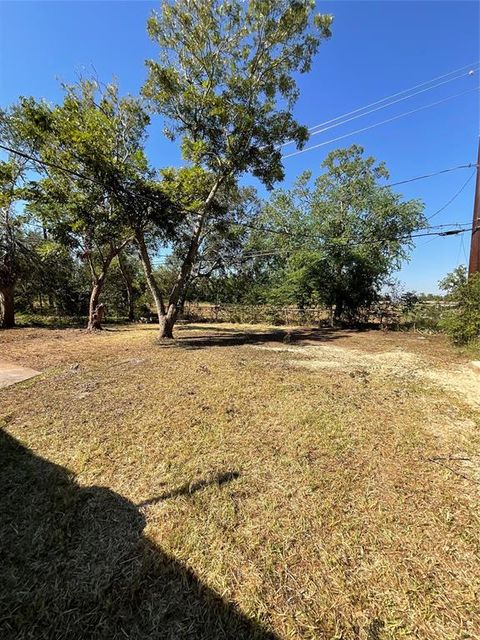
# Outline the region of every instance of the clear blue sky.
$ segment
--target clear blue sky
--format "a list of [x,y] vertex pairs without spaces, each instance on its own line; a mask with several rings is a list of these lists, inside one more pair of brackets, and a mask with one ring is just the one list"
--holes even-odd
[[[300,78],[301,96],[296,108],[296,116],[309,127],[475,61],[480,58],[479,29],[479,4],[474,1],[350,1],[326,0],[317,3],[318,10],[334,14],[333,37],[321,48],[311,73]],[[54,101],[60,98],[59,80],[72,81],[80,71],[86,75],[94,70],[105,81],[116,75],[123,92],[138,92],[145,78],[144,60],[155,55],[155,48],[146,35],[145,22],[156,3],[139,1],[90,1],[26,2],[19,0],[0,2],[0,102],[4,107],[22,95],[32,95]],[[471,91],[465,95],[285,161],[287,185],[305,168],[317,173],[322,160],[331,149],[356,142],[364,146],[368,153],[386,161],[394,181],[476,160],[479,125],[479,91]],[[436,291],[439,278],[465,260],[469,245],[469,235],[449,238],[420,238],[409,262],[398,275],[407,288],[422,291]],[[313,137],[309,144],[316,144],[479,85],[480,77],[477,73]],[[418,197],[424,200],[428,216],[448,201],[473,171],[466,169],[399,187],[406,197]],[[148,148],[152,162],[158,166],[181,163],[178,147],[162,138],[159,121],[152,126]],[[471,221],[474,187],[473,178],[460,196],[435,219],[436,224]]]

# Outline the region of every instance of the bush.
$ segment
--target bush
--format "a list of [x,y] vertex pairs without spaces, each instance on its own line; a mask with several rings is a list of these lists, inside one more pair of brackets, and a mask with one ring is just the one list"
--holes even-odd
[[480,273],[475,273],[468,278],[465,267],[459,267],[440,282],[440,287],[449,292],[448,298],[457,305],[451,311],[447,312],[441,322],[441,326],[451,338],[455,344],[462,345],[472,343],[480,337]]

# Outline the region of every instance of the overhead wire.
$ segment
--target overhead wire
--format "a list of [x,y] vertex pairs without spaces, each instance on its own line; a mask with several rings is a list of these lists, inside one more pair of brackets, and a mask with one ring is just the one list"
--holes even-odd
[[63,172],[71,175],[75,177],[89,181],[96,184],[100,184],[100,182],[90,177],[67,168],[63,166],[56,163],[39,159],[32,155],[5,145],[0,144],[0,148],[9,153],[12,153],[20,157],[22,157],[40,165],[52,168],[55,168]]
[[[309,127],[309,131],[325,126],[335,121],[354,114],[379,104],[388,100],[390,100],[404,94],[410,92],[447,77],[460,72],[466,69],[473,70],[479,65],[479,61],[475,61],[470,64],[465,65],[453,71],[436,77],[416,85],[412,87],[390,95],[361,107],[316,125]],[[470,75],[468,71],[466,75]]]
[[[99,185],[103,186],[102,182],[91,177],[68,168],[62,165],[48,161],[42,160],[34,156],[0,143],[0,148],[8,152],[30,160],[35,163],[44,166],[54,168],[78,178],[86,180]],[[470,163],[458,165],[427,174],[424,174],[399,181],[389,183],[384,185],[380,185],[380,188],[389,188],[432,177],[457,170],[467,168],[475,168],[479,166],[475,161]]]
[[386,184],[387,185],[381,185],[380,188],[388,188],[405,184],[420,180],[429,178],[433,177],[450,172],[460,169],[479,167],[478,163],[471,162],[471,163],[460,165],[440,170],[429,174],[425,174],[407,179]]
[[[467,228],[457,229],[444,232],[431,232],[412,234],[390,238],[384,238],[372,241],[366,242],[349,243],[349,247],[369,246],[389,242],[393,242],[405,239],[436,236],[443,237],[461,234],[472,231],[472,227]],[[248,258],[253,257],[259,257],[271,255],[275,255],[292,251],[290,249],[277,250],[279,251],[266,252],[263,254],[246,254],[244,257]]]
[[[474,63],[460,68],[386,97],[309,128],[312,136],[323,132],[398,103],[453,81],[472,74],[479,63]],[[355,134],[363,132],[445,102],[480,88],[476,87],[419,107],[365,127],[292,153],[283,155],[285,159],[322,147]],[[53,162],[42,160],[26,153],[0,144],[0,148],[41,165],[59,170],[78,178],[103,186],[101,182],[83,174]],[[442,170],[437,172],[383,185],[382,189],[431,177],[459,169],[478,166],[471,163]],[[473,229],[452,229],[442,232],[428,232],[404,236],[408,239],[418,237],[433,236],[429,242],[439,237],[462,234]],[[426,219],[430,220],[450,205],[461,193],[466,187],[472,178],[475,172],[473,172],[451,199]],[[298,234],[262,227],[257,227],[245,223],[241,225],[264,232],[288,235],[299,237]],[[286,251],[272,251],[258,252],[243,256],[241,260],[280,254]],[[428,227],[430,229],[436,229],[456,226],[460,227],[462,223],[453,223]],[[383,239],[375,242],[385,242],[403,239],[398,237],[393,239]],[[159,255],[160,260],[168,260],[170,255]],[[157,265],[162,264],[153,258],[152,263]],[[290,141],[281,146],[286,146],[293,141]],[[466,73],[459,73],[468,68]],[[144,199],[149,199],[145,194]]]
[[[301,234],[294,232],[281,229],[275,229],[270,227],[260,226],[247,222],[231,221],[228,223],[234,226],[240,226],[262,232],[301,238],[312,239],[321,239],[321,236],[309,234]],[[425,229],[444,229],[448,227],[462,227],[470,222],[454,223],[447,223],[425,227]]]
[[460,195],[472,179],[476,173],[474,170],[471,175],[467,179],[456,193],[441,207],[437,210],[430,216],[426,220],[430,220],[443,211]]
[[[53,162],[45,161],[25,153],[2,144],[0,144],[0,148],[11,153],[21,156],[43,166],[52,167],[77,177],[103,186],[101,182],[90,177]],[[469,163],[464,165],[459,165],[428,174],[423,175],[392,183],[386,185],[382,185],[382,188],[390,187],[432,177],[438,175],[460,169],[479,166],[474,163]],[[449,231],[417,234],[412,234],[403,237],[408,239],[411,238],[427,236],[440,236],[453,235],[473,230],[471,229],[454,229]],[[252,228],[263,232],[300,237],[299,235],[291,232],[262,227],[257,227],[248,223],[230,223]],[[462,223],[452,223],[428,227],[431,229],[435,229],[462,225]],[[378,242],[397,241],[403,239],[402,236],[390,239],[382,239]],[[466,187],[473,174],[463,186],[461,190]],[[259,252],[251,257],[260,257]],[[161,256],[167,260],[170,256],[168,255]],[[440,211],[436,211],[429,219],[430,219]],[[318,239],[318,237],[311,236],[310,239]],[[449,205],[453,197],[444,207]],[[269,253],[269,255],[273,255],[277,252]],[[457,192],[456,197],[461,192]]]
[[[468,76],[470,77],[478,70],[470,68],[470,70],[457,76],[437,83],[396,99],[385,103],[370,109],[367,107],[377,105],[388,98],[376,102],[354,111],[350,114],[346,114],[330,121],[328,121],[333,123],[327,126],[319,125],[309,128],[311,132],[310,137],[314,136],[337,127],[341,126],[357,119],[386,108],[436,88],[443,85]],[[291,140],[283,144],[282,147],[293,143],[295,141]],[[430,83],[435,81],[433,79]],[[405,91],[400,93],[407,93]],[[338,123],[334,121],[339,120]],[[423,85],[428,83],[423,83]],[[394,96],[399,94],[394,94]]]
[[[421,237],[430,237],[430,241],[436,239],[436,237],[443,237],[457,235],[472,231],[472,227],[466,228],[452,229],[445,231],[428,231],[387,238],[383,238],[366,242],[347,243],[349,247],[373,246],[379,244],[390,242],[397,242],[400,240],[408,240]],[[234,259],[230,259],[229,262],[234,262],[243,261],[254,258],[263,257],[263,258],[291,253],[292,248],[284,248],[282,249],[259,251],[249,253]],[[249,225],[252,228],[268,233],[273,233],[291,236],[297,239],[321,239],[320,236],[301,234],[268,228]],[[161,266],[165,265],[172,254],[161,257],[163,259],[152,259],[153,266]],[[450,223],[452,224],[438,225],[434,227],[428,227],[431,229],[443,228],[453,226],[460,226],[461,223]],[[230,223],[233,224],[246,224],[244,223]]]
[[[471,231],[471,227],[466,229],[459,229],[452,232],[442,232],[444,233],[437,232],[433,233],[413,234],[412,235],[394,238],[386,238],[371,242],[362,242],[349,244],[350,247],[355,247],[375,244],[419,237],[432,236],[441,236],[462,234]],[[286,248],[279,250],[266,252],[246,254],[238,259],[232,260],[232,262],[241,261],[259,257],[267,257],[291,253],[292,250]],[[436,238],[431,238],[432,240]]]
[[[103,182],[85,174],[76,171],[54,162],[44,160],[27,153],[2,144],[0,144],[0,149],[19,156],[29,160],[35,164],[51,168],[54,168],[66,174],[89,182],[97,185],[103,188],[104,190],[105,186]],[[139,197],[145,201],[153,204],[158,205],[158,202],[146,194],[141,194]]]
[[[43,166],[55,168],[80,179],[84,179],[93,183],[103,186],[102,182],[84,174],[77,172],[57,163],[43,160],[14,148],[0,144],[0,148],[8,152],[30,160],[35,163]],[[457,170],[468,168],[475,168],[479,166],[477,163],[471,162],[470,163],[458,165],[439,170],[428,174],[424,174],[399,181],[389,183],[384,185],[379,186],[383,189],[401,185],[433,177]],[[473,176],[473,172],[461,189],[445,207],[452,202],[467,185]],[[429,219],[433,217],[440,211],[436,211]],[[143,199],[150,200],[146,194]]]
[[356,134],[364,132],[396,120],[403,117],[407,116],[448,101],[471,92],[480,90],[480,86],[478,86],[464,91],[416,108],[409,111],[398,114],[392,117],[356,130],[317,144],[296,151],[291,153],[281,155],[284,160],[307,152],[327,145],[338,141]]

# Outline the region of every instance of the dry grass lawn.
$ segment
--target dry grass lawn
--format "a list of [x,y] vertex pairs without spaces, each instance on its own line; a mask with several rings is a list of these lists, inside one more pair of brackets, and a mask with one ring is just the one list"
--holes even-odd
[[156,343],[154,326],[119,327],[92,336],[80,330],[19,329],[0,334],[0,357],[44,372],[39,377],[0,391],[0,638],[7,639],[259,639],[385,640],[389,639],[462,640],[480,638],[480,376],[439,336],[374,332],[298,331],[284,339],[284,332],[263,327],[180,326],[175,343]]

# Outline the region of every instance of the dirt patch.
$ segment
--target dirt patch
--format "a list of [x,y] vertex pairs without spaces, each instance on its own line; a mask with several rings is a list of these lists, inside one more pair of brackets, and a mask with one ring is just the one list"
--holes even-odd
[[452,392],[461,397],[471,406],[475,408],[480,408],[480,379],[478,375],[467,366],[461,366],[449,371],[436,369],[426,369],[421,372],[424,378],[443,388],[447,391]]
[[376,353],[369,353],[356,349],[348,349],[341,347],[329,345],[319,345],[315,346],[259,346],[254,348],[292,353],[305,359],[293,358],[291,364],[318,370],[340,370],[349,372],[352,376],[359,375],[366,375],[394,376],[402,379],[417,380],[423,382],[431,382],[434,386],[443,388],[447,392],[455,394],[474,408],[480,408],[480,379],[477,373],[466,364],[457,364],[448,369],[433,367],[431,363],[418,355],[401,349]]

